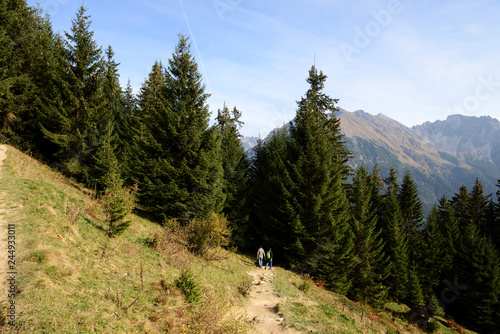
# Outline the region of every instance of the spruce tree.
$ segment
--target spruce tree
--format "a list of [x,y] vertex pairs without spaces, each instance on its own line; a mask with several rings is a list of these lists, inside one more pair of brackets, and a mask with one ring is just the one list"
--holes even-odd
[[403,222],[403,227],[408,239],[408,245],[410,260],[414,262],[418,261],[419,251],[421,248],[420,240],[421,242],[420,230],[423,224],[423,206],[418,194],[418,189],[412,177],[411,173],[408,169],[405,173],[398,196]]
[[443,269],[450,268],[453,262],[447,263],[448,260],[445,255],[445,240],[441,232],[439,221],[439,214],[438,209],[435,205],[430,211],[425,228],[423,232],[422,249],[421,247],[422,255],[420,261],[420,267],[424,268],[424,274],[419,276],[422,284],[423,293],[426,300],[429,300],[434,294],[434,290],[441,282]]
[[192,218],[208,219],[213,213],[221,213],[224,204],[222,163],[220,157],[220,137],[216,127],[209,127],[209,111],[206,102],[208,97],[195,61],[191,54],[189,40],[180,34],[178,43],[166,70],[157,62],[139,94],[139,105],[141,109],[138,118],[138,127],[135,135],[137,144],[135,149],[134,174],[140,188],[139,198],[144,205],[154,210],[164,218],[178,218],[185,223]]
[[457,268],[458,280],[463,288],[460,292],[455,305],[453,305],[454,315],[461,319],[473,329],[485,333],[498,333],[498,306],[500,295],[500,265],[498,253],[490,241],[478,232],[476,225],[470,224],[465,230],[462,249],[458,255],[458,264]]
[[374,306],[380,306],[387,294],[387,290],[383,283],[387,275],[386,268],[388,264],[383,251],[384,246],[381,237],[381,230],[377,230],[377,218],[376,211],[373,210],[372,195],[369,183],[369,175],[363,164],[361,167],[357,169],[349,195],[349,199],[352,207],[351,214],[351,224],[354,236],[354,261],[356,265],[352,274],[352,286],[348,295],[353,299],[360,301],[365,301]]
[[134,94],[129,80],[125,89],[122,93],[121,102],[122,100],[122,111],[115,118],[115,126],[119,144],[117,152],[117,156],[123,171],[123,177],[126,183],[130,183],[131,171],[132,149],[133,145],[132,140],[134,137],[134,128],[137,124],[136,121],[138,118],[138,111],[137,100]]
[[479,179],[476,179],[475,184],[470,193],[469,200],[466,208],[468,213],[468,217],[471,223],[476,226],[477,230],[484,235],[486,234],[484,230],[487,223],[488,206],[491,195],[484,195],[484,188]]
[[242,123],[240,119],[242,113],[235,108],[231,111],[224,105],[222,110],[219,109],[217,119],[219,133],[221,137],[221,157],[224,173],[224,180],[223,191],[226,197],[222,213],[228,219],[228,224],[233,231],[233,237],[237,245],[244,248],[246,247],[246,236],[249,212],[247,207],[248,203],[247,197],[248,187],[248,176],[249,162],[241,143],[241,136],[238,129]]
[[[304,232],[296,233],[292,236],[304,249],[310,258],[308,262],[312,267],[317,277],[326,281],[326,285],[343,294],[349,289],[349,273],[352,267],[352,237],[348,222],[349,207],[343,182],[347,177],[349,168],[346,164],[349,154],[342,139],[343,136],[340,131],[340,120],[335,116],[337,100],[331,98],[323,92],[326,76],[313,66],[309,72],[308,82],[310,87],[305,96],[298,103],[297,115],[290,127],[290,144],[288,149],[290,162],[289,174],[291,182],[290,193],[285,198],[295,226],[295,231],[300,231],[303,226]],[[301,258],[291,259],[294,266],[299,267],[302,262]]]
[[397,182],[397,174],[394,168],[391,168],[389,177],[384,181],[387,185],[387,192],[384,196],[384,206],[381,218],[382,234],[385,244],[384,252],[389,257],[390,267],[390,273],[385,283],[390,287],[389,295],[393,298],[400,301],[405,300],[407,295],[409,262],[408,245],[406,234],[403,229],[403,219],[400,208],[398,198],[399,186]]
[[470,217],[468,207],[469,207],[470,195],[466,186],[462,185],[459,190],[459,192],[455,194],[452,198],[450,202],[452,206],[454,211],[454,215],[457,220],[458,226],[461,231],[465,230],[466,226],[470,224]]
[[461,243],[461,234],[457,220],[455,217],[452,205],[444,195],[439,202],[437,217],[438,225],[440,233],[443,237],[443,242],[441,246],[443,260],[441,266],[440,264],[442,274],[441,279],[453,279],[454,264],[459,247]]
[[106,101],[101,115],[102,119],[99,125],[100,130],[95,139],[97,147],[93,158],[89,163],[90,173],[94,182],[96,183],[96,189],[100,191],[111,188],[112,185],[116,185],[120,188],[123,184],[122,177],[122,166],[120,166],[117,156],[117,148],[119,141],[115,128],[116,121],[120,116],[123,110],[121,95],[121,91],[117,69],[118,64],[114,63],[113,56],[114,54],[110,45],[106,51],[107,60],[105,65],[106,69],[105,75],[103,79],[103,93]]
[[40,149],[46,143],[41,143],[41,137],[38,125],[38,110],[45,93],[48,80],[48,70],[54,45],[54,37],[48,18],[43,18],[40,9],[34,9],[28,6],[25,1],[1,0],[0,6],[0,139],[24,150],[31,150],[37,157]]
[[[289,263],[294,259],[301,257],[305,259],[305,251],[299,240],[293,239],[294,235],[305,231],[301,224],[293,225],[297,220],[291,216],[285,198],[290,190],[290,186],[287,170],[287,149],[290,139],[288,131],[284,128],[276,129],[265,141],[260,140],[254,149],[255,155],[251,162],[249,183],[250,195],[250,214],[249,235],[248,242],[255,245],[272,246],[276,258],[283,259],[285,263]],[[282,252],[286,247],[290,250]]]
[[82,5],[72,23],[71,33],[65,32],[66,39],[64,46],[59,48],[62,57],[61,88],[63,110],[59,108],[53,108],[44,116],[56,120],[52,127],[44,126],[43,131],[46,137],[60,148],[57,155],[60,160],[60,166],[87,183],[91,181],[91,158],[99,144],[99,136],[107,129],[103,124],[106,120],[106,100],[103,94],[104,62],[101,49],[93,39],[93,33],[90,29],[91,22],[86,9]]

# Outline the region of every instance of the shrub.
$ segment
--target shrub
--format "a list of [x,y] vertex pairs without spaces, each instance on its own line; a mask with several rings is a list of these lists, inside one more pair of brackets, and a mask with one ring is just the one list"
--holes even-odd
[[196,280],[192,271],[186,269],[182,269],[179,277],[175,280],[174,284],[184,295],[187,302],[192,304],[196,304],[200,302],[202,297],[202,294],[199,282]]
[[135,204],[135,194],[138,188],[136,186],[132,188],[114,187],[107,189],[102,199],[104,210],[106,217],[106,221],[108,225],[108,236],[111,237],[119,236],[128,229],[132,222],[131,220],[126,220],[127,217],[131,212]]
[[237,289],[240,294],[244,296],[248,296],[250,293],[252,286],[252,279],[249,277],[243,277],[243,281],[240,284]]
[[201,256],[206,255],[209,250],[220,246],[227,246],[229,243],[229,239],[231,235],[231,231],[227,224],[226,218],[222,218],[215,214],[213,214],[211,218],[207,220],[202,220],[192,219],[185,228],[186,235],[186,239],[189,249],[194,253]]
[[429,310],[433,316],[444,316],[445,314],[444,310],[443,309],[439,304],[439,303],[438,299],[434,296],[433,295],[429,303]]

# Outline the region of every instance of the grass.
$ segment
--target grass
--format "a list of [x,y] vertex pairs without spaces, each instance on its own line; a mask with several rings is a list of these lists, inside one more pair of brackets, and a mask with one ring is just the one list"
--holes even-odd
[[[9,147],[0,182],[0,196],[9,212],[2,215],[3,219],[16,224],[16,268],[17,272],[16,327],[1,326],[6,316],[0,316],[0,332],[41,333],[246,333],[250,326],[242,314],[233,312],[237,306],[244,306],[253,282],[247,272],[254,268],[253,259],[221,249],[211,255],[211,262],[195,256],[175,240],[175,234],[140,213],[132,215],[133,224],[122,236],[110,240],[105,234],[104,216],[100,203],[94,199],[91,191],[53,171],[48,167]],[[286,324],[302,332],[312,330],[318,333],[419,333],[417,329],[390,313],[398,312],[397,305],[390,305],[391,311],[377,313],[370,308],[316,286],[310,278],[279,269],[275,271],[274,286],[281,301],[278,305],[278,311],[285,319]],[[183,269],[189,270],[200,287],[203,296],[198,304],[189,304],[175,283]],[[6,314],[7,303],[4,299],[0,304],[2,315]],[[444,325],[441,333],[449,333]]]
[[[234,254],[222,250],[218,261],[207,262],[186,252],[174,263],[149,243],[154,235],[163,233],[163,227],[134,214],[132,227],[120,238],[110,239],[105,236],[104,216],[99,203],[93,199],[90,193],[85,194],[80,186],[51,171],[48,167],[28,158],[14,148],[9,148],[0,191],[8,193],[10,207],[16,208],[8,217],[16,223],[18,271],[17,325],[13,330],[22,332],[69,333],[105,332],[114,333],[160,333],[164,332],[183,333],[203,323],[209,327],[197,329],[207,333],[218,328],[227,333],[242,332],[246,327],[246,322],[236,315],[232,317],[226,316],[230,306],[243,303],[245,299],[237,288],[247,281],[245,264]],[[182,268],[188,268],[198,277],[204,297],[199,305],[192,306],[185,302],[183,295],[172,286]],[[7,306],[2,303],[3,312]]]

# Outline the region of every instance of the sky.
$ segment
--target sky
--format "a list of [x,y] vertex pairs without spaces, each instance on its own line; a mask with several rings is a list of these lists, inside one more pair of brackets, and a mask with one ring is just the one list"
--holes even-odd
[[[105,48],[111,44],[118,64],[122,88],[129,81],[137,94],[155,61],[162,61],[166,66],[178,41],[178,33],[190,36],[193,52],[210,98],[208,102],[214,118],[225,103],[231,110],[235,105],[242,113],[243,125],[239,132],[245,136],[266,137],[271,130],[292,120],[296,113],[297,103],[308,89],[307,78],[309,69],[314,65],[327,76],[324,92],[339,101],[337,106],[350,111],[362,110],[373,115],[381,113],[409,126],[445,119],[451,114],[500,118],[500,3],[496,0],[418,0],[364,0],[354,1],[320,0],[276,0],[270,1],[248,0],[84,0],[39,0],[40,7],[50,15],[54,31],[62,33],[71,29],[71,23],[82,3],[88,9],[96,41]],[[36,6],[37,1],[29,0],[28,5]]]

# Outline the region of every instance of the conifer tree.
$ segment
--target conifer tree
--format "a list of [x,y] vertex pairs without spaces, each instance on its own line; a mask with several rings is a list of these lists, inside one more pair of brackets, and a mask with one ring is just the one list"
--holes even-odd
[[423,206],[418,194],[418,190],[416,185],[409,170],[407,170],[404,176],[398,196],[403,222],[403,227],[408,241],[409,257],[412,262],[418,261],[418,253],[421,248],[421,243],[420,228],[422,227],[423,217]]
[[137,100],[134,94],[129,80],[125,89],[122,93],[121,99],[123,108],[121,113],[119,113],[115,119],[116,131],[119,144],[117,152],[117,156],[123,171],[123,177],[126,183],[130,183],[131,171],[130,161],[132,160],[132,146],[133,148],[132,140],[134,137],[134,128],[138,119],[138,111]]
[[[290,215],[285,198],[288,194],[289,188],[289,179],[287,171],[287,149],[290,139],[287,129],[282,128],[274,131],[266,141],[260,140],[254,149],[255,155],[251,162],[249,183],[250,195],[250,220],[253,224],[249,224],[250,243],[274,246],[273,251],[276,257],[280,257],[289,263],[294,259],[301,257],[305,258],[305,251],[299,240],[293,239],[293,235],[303,232],[304,228],[299,225],[294,225],[295,221]],[[286,248],[290,248],[286,252],[282,250]]]
[[477,178],[474,186],[470,193],[469,200],[466,208],[468,213],[467,215],[471,223],[476,226],[477,230],[484,235],[486,235],[484,229],[487,222],[487,217],[489,200],[492,195],[484,195],[484,188],[478,178]]
[[104,62],[101,49],[93,39],[93,33],[90,29],[91,22],[85,8],[81,6],[77,13],[76,17],[72,22],[71,33],[65,32],[66,39],[64,47],[59,48],[62,57],[61,90],[63,108],[52,108],[46,116],[57,121],[52,128],[44,126],[43,131],[46,137],[59,147],[58,157],[62,167],[66,168],[71,174],[76,175],[84,181],[89,182],[91,177],[90,159],[98,146],[100,135],[105,128],[101,123],[106,120],[105,98],[103,92]]
[[25,1],[1,0],[0,6],[0,139],[24,150],[31,150],[37,157],[40,148],[46,143],[41,143],[41,137],[38,125],[38,111],[48,83],[48,65],[51,61],[52,49],[54,45],[54,38],[48,18],[43,18],[41,10],[28,7]]
[[185,223],[192,218],[208,219],[213,213],[220,213],[224,204],[222,163],[220,157],[220,137],[216,127],[208,127],[210,113],[206,101],[208,97],[195,61],[191,54],[189,40],[180,34],[178,43],[166,70],[157,62],[139,95],[139,127],[136,136],[138,145],[135,151],[134,174],[141,190],[139,196],[142,203],[166,218],[178,218]]
[[224,204],[222,163],[220,157],[220,139],[216,127],[208,128],[210,113],[206,102],[209,96],[205,91],[201,75],[198,71],[198,67],[191,53],[189,39],[183,35],[179,35],[179,40],[166,72],[166,97],[171,105],[173,118],[170,119],[170,134],[173,144],[170,148],[170,153],[180,176],[179,183],[183,185],[189,196],[186,203],[181,203],[179,210],[183,211],[181,218],[195,217],[209,219],[213,213],[220,213]]
[[351,224],[354,235],[354,260],[356,265],[352,274],[352,286],[348,295],[353,299],[360,301],[365,301],[372,305],[379,306],[386,296],[387,291],[382,282],[386,279],[387,273],[386,268],[388,264],[383,251],[384,246],[381,237],[381,230],[377,230],[377,220],[376,211],[373,210],[372,197],[372,192],[370,191],[369,176],[366,169],[363,164],[356,172],[351,189],[349,197],[352,208],[351,212]]
[[389,295],[397,300],[402,301],[407,297],[409,260],[408,249],[406,234],[403,229],[403,220],[398,199],[399,186],[397,182],[397,174],[394,168],[391,168],[389,177],[384,181],[387,185],[387,192],[384,196],[384,206],[381,218],[382,234],[385,244],[384,252],[389,258],[390,266],[390,272],[386,282],[390,289]]
[[454,213],[453,208],[447,198],[443,195],[439,202],[437,217],[440,234],[443,236],[443,242],[441,248],[443,252],[443,260],[441,266],[441,273],[442,271],[441,279],[452,279],[456,255],[461,243],[461,233],[456,219]]
[[224,176],[224,186],[223,191],[226,197],[222,213],[228,219],[228,224],[233,231],[233,237],[238,245],[242,247],[246,247],[246,237],[248,218],[249,213],[247,207],[248,173],[249,163],[240,140],[241,136],[238,129],[242,123],[240,119],[242,113],[235,108],[231,111],[224,105],[222,110],[219,110],[217,118],[219,133],[221,137],[221,159],[223,164]]
[[430,211],[425,228],[423,231],[422,250],[421,262],[420,263],[421,268],[425,268],[425,273],[420,276],[424,296],[428,301],[434,294],[434,289],[440,284],[443,270],[453,264],[451,263],[445,264],[448,260],[445,256],[445,241],[441,232],[439,221],[439,214],[438,209],[435,205]]
[[122,175],[122,170],[117,157],[118,135],[115,130],[115,120],[119,118],[123,110],[121,95],[121,91],[117,69],[118,64],[114,62],[113,57],[114,53],[110,45],[106,51],[107,60],[105,65],[106,69],[103,81],[103,93],[106,101],[102,113],[98,136],[95,137],[97,148],[89,167],[93,180],[96,184],[96,189],[100,191],[111,188],[111,186],[115,185],[120,188],[123,186]]
[[460,188],[458,193],[453,196],[450,202],[453,208],[454,212],[454,216],[456,217],[458,226],[461,231],[465,230],[466,226],[470,224],[470,219],[468,207],[469,207],[470,195],[466,186],[462,185]]
[[[349,154],[342,140],[339,119],[335,116],[337,100],[331,98],[323,92],[326,76],[313,66],[309,72],[308,82],[310,87],[305,96],[298,103],[297,115],[290,127],[290,145],[288,149],[290,162],[289,174],[291,182],[290,193],[285,199],[296,227],[303,227],[305,233],[296,233],[293,237],[304,249],[307,254],[312,254],[309,262],[318,277],[325,280],[327,285],[339,292],[344,293],[349,289],[349,272],[352,267],[352,237],[348,222],[349,207],[343,183],[347,176],[349,168],[346,164]],[[301,266],[301,258],[291,260],[294,266]]]
[[422,305],[424,301],[424,298],[420,281],[416,268],[414,263],[409,271],[409,277],[407,297],[408,304],[412,307],[417,307]]
[[498,306],[500,295],[500,266],[498,253],[490,241],[478,232],[476,225],[470,224],[466,229],[464,234],[463,245],[458,257],[458,264],[457,268],[458,280],[463,288],[453,308],[454,314],[465,322],[469,324],[471,328],[484,333],[498,333]]

